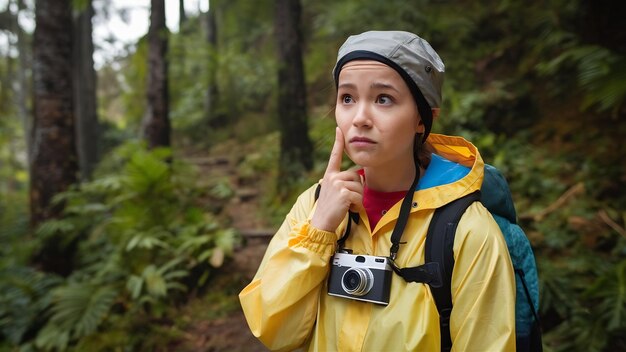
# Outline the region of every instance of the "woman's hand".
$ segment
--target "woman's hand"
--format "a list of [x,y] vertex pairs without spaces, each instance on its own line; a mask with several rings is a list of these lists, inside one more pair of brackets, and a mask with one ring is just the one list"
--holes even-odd
[[357,212],[363,208],[363,180],[356,170],[340,171],[345,143],[342,131],[337,126],[335,140],[326,171],[323,178],[321,190],[317,203],[316,209],[311,221],[311,225],[318,229],[333,232],[335,231],[349,210]]

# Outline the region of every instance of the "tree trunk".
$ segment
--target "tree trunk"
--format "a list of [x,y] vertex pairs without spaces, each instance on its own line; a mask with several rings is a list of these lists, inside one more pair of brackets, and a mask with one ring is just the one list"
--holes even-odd
[[219,127],[224,122],[222,118],[216,116],[218,99],[219,97],[216,75],[218,64],[218,40],[216,18],[216,14],[217,8],[214,0],[208,12],[204,14],[204,31],[206,34],[206,39],[209,46],[208,75],[208,87],[205,93],[204,105],[205,111],[205,117],[208,122],[210,127]]
[[626,3],[621,1],[604,0],[592,1],[582,1],[580,7],[581,20],[577,27],[577,30],[587,43],[588,42],[606,47],[623,55],[626,54],[626,30],[623,24],[623,15],[626,10]]
[[96,104],[96,77],[93,59],[92,20],[94,12],[91,0],[85,1],[85,7],[79,10],[78,16],[74,20],[74,28],[73,32],[74,38],[74,89],[77,145],[81,179],[88,180],[91,176],[92,172],[98,161],[99,127]]
[[185,23],[187,22],[187,18],[184,5],[184,0],[179,0],[179,32],[182,33],[184,29]]
[[147,141],[150,148],[161,146],[170,146],[169,98],[168,87],[167,66],[168,32],[165,20],[165,11],[164,0],[151,0],[151,6],[150,23],[148,35],[148,55],[147,112],[144,118],[143,129],[143,136]]
[[[32,144],[32,161],[30,171],[30,179],[31,225],[36,226],[46,220],[59,217],[63,208],[62,204],[51,205],[52,198],[59,193],[64,191],[77,180],[78,167],[75,138],[72,73],[72,17],[70,0],[37,0],[36,5],[36,27],[34,35],[34,53],[33,66],[34,88],[34,118]],[[44,269],[60,273],[67,273],[70,269],[70,255],[58,246],[51,248],[44,246],[38,261]]]
[[278,75],[278,111],[281,136],[280,141],[281,150],[280,155],[279,175],[278,182],[283,184],[300,176],[302,172],[312,168],[312,145],[308,135],[306,104],[306,94],[301,49],[302,37],[300,27],[300,18],[301,8],[299,0],[275,0],[275,37],[277,45],[279,62]]

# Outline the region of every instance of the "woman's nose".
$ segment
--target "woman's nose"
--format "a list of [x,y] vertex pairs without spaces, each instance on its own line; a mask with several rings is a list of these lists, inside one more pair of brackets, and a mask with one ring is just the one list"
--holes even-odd
[[367,105],[365,104],[359,104],[357,110],[356,108],[355,114],[353,118],[353,125],[357,127],[367,127],[371,126],[371,112]]

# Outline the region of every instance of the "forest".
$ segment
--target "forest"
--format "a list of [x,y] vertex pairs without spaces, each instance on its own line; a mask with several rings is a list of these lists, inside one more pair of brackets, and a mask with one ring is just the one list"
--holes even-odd
[[504,173],[513,194],[519,222],[532,244],[540,279],[540,316],[545,351],[626,351],[626,161],[626,28],[623,21],[626,3],[617,1],[551,0],[544,1],[362,0],[205,0],[205,7],[191,1],[176,0],[180,15],[174,31],[166,23],[165,0],[146,1],[147,32],[129,45],[110,35],[104,41],[121,49],[94,63],[94,27],[116,16],[127,19],[136,2],[116,6],[106,0],[0,0],[0,317],[0,351],[264,351],[249,332],[236,296],[254,274],[266,244],[299,194],[322,178],[334,138],[335,89],[331,73],[340,44],[350,35],[369,30],[407,30],[428,40],[446,63],[442,113],[433,125],[433,132],[463,136],[478,147],[484,160]]

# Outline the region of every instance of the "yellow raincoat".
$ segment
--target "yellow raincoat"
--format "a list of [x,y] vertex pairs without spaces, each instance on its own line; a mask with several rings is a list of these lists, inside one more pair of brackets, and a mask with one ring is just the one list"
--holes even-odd
[[[292,350],[301,347],[309,351],[440,351],[439,315],[428,285],[418,283],[408,283],[398,275],[393,275],[389,304],[385,306],[327,295],[327,281],[330,260],[335,250],[337,240],[345,228],[345,220],[335,233],[318,230],[310,225],[315,203],[313,186],[300,196],[271,242],[253,281],[241,291],[239,298],[251,331],[271,350]],[[454,246],[455,264],[452,277],[452,294],[453,308],[450,320],[450,330],[454,351],[515,351],[515,278],[505,241],[495,221],[481,203],[474,203],[467,210],[458,224]],[[431,134],[428,139],[438,154],[447,159],[471,168],[469,174],[455,182],[416,191],[410,217],[404,232],[396,261],[399,267],[413,267],[424,263],[425,238],[429,223],[436,208],[479,189],[482,185],[484,164],[476,148],[462,138]],[[400,210],[400,201],[384,215],[372,232],[365,213],[361,213],[358,225],[353,223],[352,232],[345,245],[355,253],[388,257],[390,249],[390,237]]]

